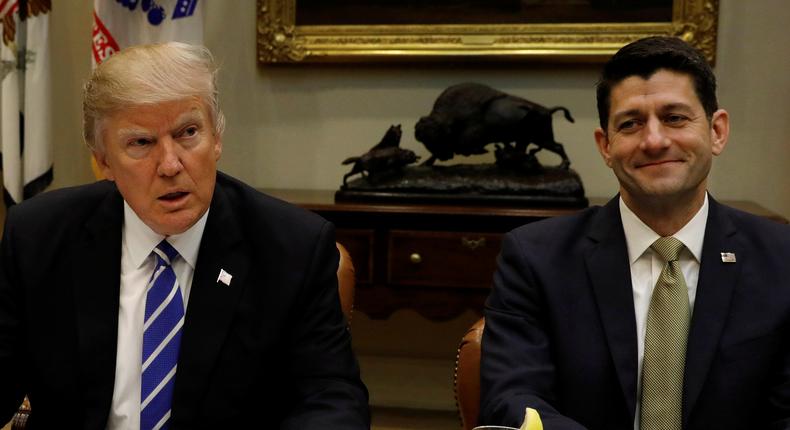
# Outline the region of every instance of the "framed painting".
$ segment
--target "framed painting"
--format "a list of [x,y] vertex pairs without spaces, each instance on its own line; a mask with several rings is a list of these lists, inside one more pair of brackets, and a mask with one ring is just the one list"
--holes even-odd
[[701,50],[712,63],[715,59],[719,0],[379,0],[257,0],[257,55],[261,64],[281,63],[442,59],[510,60],[601,61],[629,42],[650,35],[668,35],[682,38]]

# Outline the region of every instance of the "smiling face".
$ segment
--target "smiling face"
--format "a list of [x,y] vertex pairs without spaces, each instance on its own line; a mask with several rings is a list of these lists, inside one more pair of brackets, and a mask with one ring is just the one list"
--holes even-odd
[[608,125],[605,131],[599,128],[594,132],[597,146],[607,165],[612,168],[620,184],[621,196],[632,209],[637,206],[659,202],[670,202],[685,201],[701,205],[705,194],[707,177],[711,167],[713,156],[722,153],[729,134],[729,121],[727,111],[718,109],[709,121],[695,92],[693,83],[689,75],[664,69],[660,69],[646,80],[638,76],[628,77],[612,88]]
[[101,150],[93,152],[98,164],[106,178],[115,182],[122,196],[144,223],[157,233],[167,236],[184,232],[193,225],[207,211],[212,198],[216,177],[216,162],[220,158],[222,146],[220,137],[216,135],[206,105],[196,97],[182,100],[134,106],[119,111],[102,120],[101,127]]

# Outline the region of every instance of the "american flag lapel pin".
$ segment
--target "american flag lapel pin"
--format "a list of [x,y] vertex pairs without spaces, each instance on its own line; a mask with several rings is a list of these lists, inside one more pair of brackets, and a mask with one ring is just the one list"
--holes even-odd
[[736,257],[735,253],[729,252],[721,252],[721,259],[723,263],[736,263]]
[[232,279],[232,275],[227,272],[223,269],[220,270],[216,283],[222,283],[229,287],[230,284]]

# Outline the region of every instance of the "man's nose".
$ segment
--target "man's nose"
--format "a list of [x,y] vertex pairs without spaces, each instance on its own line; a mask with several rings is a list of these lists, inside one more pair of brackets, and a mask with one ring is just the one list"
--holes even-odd
[[177,175],[183,168],[180,158],[180,147],[170,136],[163,138],[160,142],[160,147],[159,162],[157,168],[157,173],[161,176],[166,176],[171,177]]
[[641,145],[643,150],[647,151],[664,149],[670,145],[670,141],[664,129],[663,125],[659,119],[654,117],[649,119],[648,120],[643,131],[642,141]]

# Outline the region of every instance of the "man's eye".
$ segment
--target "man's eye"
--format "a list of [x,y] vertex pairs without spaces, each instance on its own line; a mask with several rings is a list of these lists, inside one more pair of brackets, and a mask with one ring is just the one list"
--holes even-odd
[[181,136],[186,137],[190,137],[196,135],[198,132],[198,127],[196,126],[189,126],[191,127],[187,127],[181,132]]
[[670,114],[672,115],[668,115],[665,119],[665,122],[669,124],[678,124],[683,123],[686,119],[686,117],[682,115],[676,114]]
[[138,138],[140,139],[135,139],[130,142],[130,146],[145,146],[150,144],[151,140],[143,138]]
[[628,120],[621,123],[617,126],[618,131],[626,131],[634,129],[638,125],[637,121],[633,120]]

